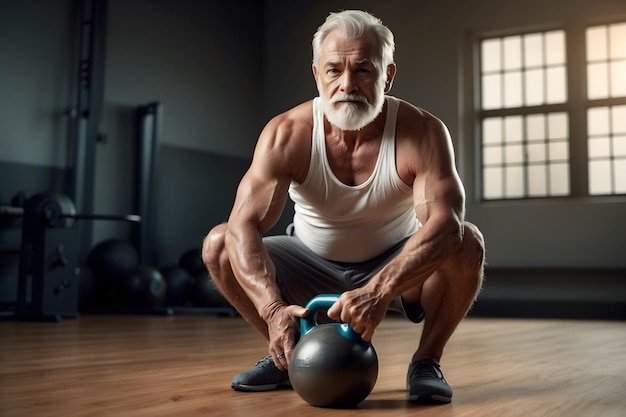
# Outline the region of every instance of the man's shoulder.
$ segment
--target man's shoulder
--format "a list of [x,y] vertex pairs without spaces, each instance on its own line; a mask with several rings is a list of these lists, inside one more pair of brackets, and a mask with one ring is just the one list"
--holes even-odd
[[399,121],[409,121],[425,123],[432,122],[441,123],[440,119],[432,113],[424,108],[411,103],[403,99],[395,98],[399,101],[398,118]]
[[288,110],[273,117],[265,126],[261,134],[257,145],[267,150],[271,149],[273,154],[285,154],[290,157],[293,157],[293,152],[298,153],[311,141],[313,124],[312,110],[311,100],[300,104]]
[[270,122],[278,125],[283,124],[298,124],[307,123],[312,124],[313,118],[313,113],[312,109],[313,103],[313,99],[308,101],[304,102],[297,105],[273,117]]

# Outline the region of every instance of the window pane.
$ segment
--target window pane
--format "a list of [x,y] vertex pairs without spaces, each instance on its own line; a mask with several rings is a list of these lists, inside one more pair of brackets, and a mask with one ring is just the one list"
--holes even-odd
[[554,142],[549,144],[549,161],[563,161],[569,159],[569,151],[568,142]]
[[601,135],[605,135],[609,133],[609,129],[610,125],[609,120],[609,111],[607,107],[599,107],[597,108],[592,108],[588,110],[588,133],[590,136]]
[[528,162],[531,163],[538,162],[542,162],[546,161],[546,148],[545,144],[541,143],[537,143],[533,144],[529,144],[527,148],[528,154]]
[[617,157],[626,157],[626,136],[617,136],[613,138],[613,154]]
[[513,164],[522,163],[524,159],[524,154],[522,145],[513,145],[511,146],[505,146],[505,162],[509,164]]
[[546,99],[547,103],[561,103],[567,100],[566,80],[565,69],[564,67],[557,67],[553,68],[548,68],[546,72]]
[[543,70],[529,70],[525,72],[525,105],[530,106],[544,104],[544,87]]
[[614,165],[615,193],[626,193],[626,159],[619,159],[614,161]]
[[545,116],[540,114],[538,115],[529,115],[526,119],[526,124],[527,138],[529,141],[536,140],[540,140],[545,139],[544,121]]
[[505,126],[506,143],[518,143],[523,141],[523,120],[521,116],[507,116],[504,121]]
[[487,147],[483,148],[483,165],[498,165],[502,164],[502,146],[496,146],[494,147]]
[[611,152],[611,141],[609,137],[599,137],[595,138],[590,138],[588,141],[588,158],[606,158],[610,156]]
[[498,143],[502,143],[502,122],[501,118],[487,118],[483,120],[483,129],[482,136],[484,145]]
[[530,165],[528,173],[529,177],[529,195],[536,197],[543,196],[547,195],[547,183],[546,166],[542,164],[543,165],[531,166]]
[[606,194],[611,193],[611,170],[610,161],[604,160],[599,161],[589,161],[589,191],[591,195]]
[[569,182],[569,164],[552,164],[550,167],[550,195],[559,195],[561,196],[568,195],[570,191]]
[[548,115],[548,138],[553,139],[564,139],[568,138],[568,120],[567,113],[552,113]]
[[541,66],[544,64],[543,57],[543,51],[542,34],[529,34],[524,36],[524,53],[525,63],[524,61],[526,67]]
[[602,26],[596,27],[588,28],[586,32],[586,39],[587,61],[607,60],[607,44],[606,27]]
[[553,31],[545,34],[546,52],[546,62],[548,65],[555,64],[565,64],[565,39],[563,31]]
[[501,76],[500,74],[483,75],[482,96],[483,109],[489,109],[500,108],[502,107]]
[[482,59],[481,62],[483,74],[485,72],[497,71],[501,70],[501,48],[499,39],[490,39],[482,42],[481,51],[481,55]]
[[523,167],[519,166],[505,168],[506,184],[505,192],[505,196],[511,198],[519,198],[524,196],[524,172]]
[[611,110],[611,129],[614,134],[626,133],[626,105],[620,105],[618,106],[613,106]]
[[[626,61],[620,61],[616,62],[612,62],[610,72],[611,70],[611,97],[617,97],[626,96]],[[623,48],[626,49],[626,43]]]
[[505,73],[504,78],[505,91],[504,104],[505,107],[520,107],[522,104],[522,82],[521,73],[518,71],[515,72]]
[[608,67],[606,63],[597,63],[593,64],[589,64],[587,68],[587,94],[589,99],[593,99],[604,98],[608,96]]
[[504,48],[504,66],[505,70],[520,69],[522,64],[521,55],[521,36],[513,36],[511,37],[504,38],[503,46]]
[[483,168],[483,194],[484,198],[489,199],[498,199],[503,197],[502,188],[503,190],[503,172],[502,168]]
[[626,58],[626,23],[619,24],[615,24],[611,25],[609,29],[610,49],[610,55],[612,59],[617,59]]

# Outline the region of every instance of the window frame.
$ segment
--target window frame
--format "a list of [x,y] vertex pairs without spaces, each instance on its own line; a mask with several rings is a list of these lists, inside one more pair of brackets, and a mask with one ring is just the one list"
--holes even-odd
[[[462,116],[463,130],[468,137],[473,137],[473,145],[468,149],[461,147],[460,151],[473,161],[473,170],[467,170],[467,175],[474,186],[474,198],[477,203],[485,204],[515,202],[537,202],[588,199],[594,201],[612,200],[626,201],[626,194],[611,194],[593,195],[589,193],[587,118],[587,110],[593,107],[626,104],[626,97],[595,99],[591,100],[587,98],[586,30],[590,27],[625,22],[624,15],[610,18],[555,24],[521,27],[504,30],[469,33],[465,58],[471,65],[463,66],[469,70],[463,72],[462,77],[469,89],[469,93],[465,100],[461,100],[462,105],[470,111],[465,113],[461,108]],[[547,114],[554,112],[564,112],[568,114],[569,150],[569,195],[533,196],[529,195],[513,198],[484,198],[482,124],[485,117],[501,117],[513,115],[524,116],[535,113]],[[482,90],[481,77],[481,42],[486,39],[513,36],[522,36],[529,33],[548,32],[555,30],[563,30],[565,38],[567,100],[563,103],[523,107],[482,110],[481,98]]]

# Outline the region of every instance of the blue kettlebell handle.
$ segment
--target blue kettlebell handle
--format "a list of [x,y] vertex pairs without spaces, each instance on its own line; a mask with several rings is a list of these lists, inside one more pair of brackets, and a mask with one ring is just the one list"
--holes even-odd
[[[305,335],[318,325],[315,318],[317,310],[330,308],[339,298],[340,294],[320,294],[311,299],[305,307],[310,310],[308,315],[301,318],[300,328],[301,332],[301,337]],[[362,343],[360,344],[367,343],[361,338],[360,334],[356,333],[347,323],[331,323],[337,326],[338,332],[345,338],[352,341]]]

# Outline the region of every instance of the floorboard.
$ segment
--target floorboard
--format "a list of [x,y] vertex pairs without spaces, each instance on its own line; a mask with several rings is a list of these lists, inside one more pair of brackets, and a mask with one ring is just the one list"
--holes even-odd
[[241,318],[193,314],[168,316],[128,315],[87,315],[57,323],[0,321],[0,415],[6,417],[39,416],[243,416],[312,416],[456,416],[515,416],[626,417],[626,325],[619,321],[606,321],[468,318],[458,327],[445,352],[441,367],[455,392],[452,404],[440,406],[415,406],[406,402],[405,376],[410,356],[415,348],[421,329],[398,316],[389,316],[377,330],[373,342],[379,356],[380,368],[377,384],[370,396],[355,409],[336,410],[313,407],[307,404],[291,389],[265,393],[239,393],[230,389],[230,377],[254,364],[266,351],[266,345]]

